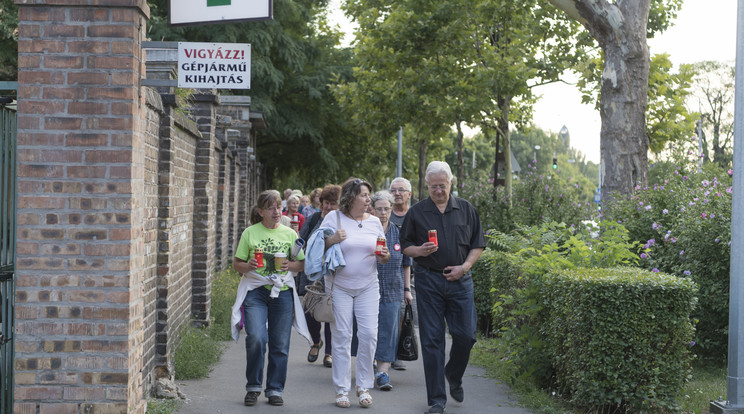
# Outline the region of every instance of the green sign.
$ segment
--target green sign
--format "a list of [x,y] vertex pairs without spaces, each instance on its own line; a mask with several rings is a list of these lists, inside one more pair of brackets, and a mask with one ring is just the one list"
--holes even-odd
[[209,7],[216,6],[220,6],[231,5],[231,0],[207,0],[207,6]]

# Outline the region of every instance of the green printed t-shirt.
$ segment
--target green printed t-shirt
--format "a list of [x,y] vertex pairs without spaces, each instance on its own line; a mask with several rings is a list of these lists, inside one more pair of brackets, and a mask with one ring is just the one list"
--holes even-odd
[[[241,260],[248,261],[254,257],[255,248],[262,248],[264,267],[256,269],[255,272],[263,276],[268,276],[274,273],[280,274],[284,274],[275,269],[274,258],[274,254],[280,252],[287,254],[288,258],[292,247],[297,237],[296,232],[290,228],[280,224],[276,229],[268,229],[260,222],[245,229],[241,236],[235,256]],[[304,260],[304,253],[301,249],[296,260]],[[287,285],[284,285],[281,290],[289,289]],[[265,286],[270,289],[273,285]]]

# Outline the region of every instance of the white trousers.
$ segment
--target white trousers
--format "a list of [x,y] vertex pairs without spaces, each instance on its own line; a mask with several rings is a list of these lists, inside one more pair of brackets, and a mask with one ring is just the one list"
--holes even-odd
[[[376,351],[379,304],[380,297],[378,280],[376,277],[373,282],[364,288],[349,290],[333,285],[333,302],[335,322],[331,324],[333,365],[332,366],[332,378],[337,394],[348,394],[351,388],[351,346],[353,330],[353,320],[356,316],[358,331],[358,347],[356,361],[356,383],[357,387],[368,389],[374,388],[373,358]],[[332,282],[326,281],[326,288],[330,287]]]

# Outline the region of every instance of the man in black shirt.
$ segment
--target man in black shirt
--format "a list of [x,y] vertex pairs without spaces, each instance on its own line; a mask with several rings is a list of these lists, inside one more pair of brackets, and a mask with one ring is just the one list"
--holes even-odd
[[[472,205],[465,200],[450,196],[453,178],[449,164],[435,160],[428,165],[425,178],[430,196],[412,206],[406,215],[399,235],[403,253],[415,260],[414,270],[422,354],[426,380],[429,413],[444,413],[446,403],[445,378],[449,382],[450,394],[455,401],[462,402],[464,398],[462,379],[469,360],[470,351],[475,342],[476,318],[473,290],[473,283],[470,270],[481,254],[486,245],[478,213]],[[452,339],[449,360],[445,366],[445,330],[448,326]],[[436,242],[429,240],[429,230],[436,230]]]

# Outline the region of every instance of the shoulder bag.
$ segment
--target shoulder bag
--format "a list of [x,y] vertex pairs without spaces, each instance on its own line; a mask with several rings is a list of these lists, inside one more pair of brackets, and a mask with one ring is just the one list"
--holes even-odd
[[[321,322],[331,323],[335,321],[334,317],[332,297],[333,287],[335,277],[333,277],[330,292],[326,292],[323,283],[321,279],[316,280],[313,284],[306,286],[306,291],[303,297],[302,303],[304,310],[312,316],[316,321]],[[338,211],[336,211],[337,217],[337,231],[340,230],[340,216]]]

